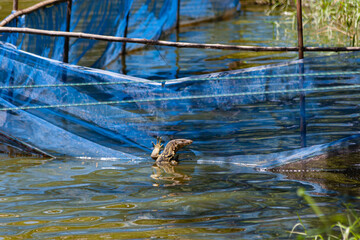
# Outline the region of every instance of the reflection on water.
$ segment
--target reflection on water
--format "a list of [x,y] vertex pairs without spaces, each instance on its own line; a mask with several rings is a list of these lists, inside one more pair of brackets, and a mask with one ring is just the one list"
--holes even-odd
[[[191,176],[189,176],[180,172],[179,172],[178,168],[173,165],[169,163],[161,164],[157,164],[157,163],[152,166],[154,170],[154,172],[150,177],[156,180],[166,181],[170,183],[163,185],[165,186],[178,185],[182,185],[186,184],[191,180]],[[153,185],[156,186],[160,186],[157,183]]]
[[[303,221],[311,220],[314,216],[311,210],[296,194],[296,190],[302,186],[311,191],[317,189],[310,185],[282,179],[282,175],[271,173],[260,173],[248,168],[242,168],[232,165],[220,165],[198,164],[193,160],[182,161],[176,168],[164,168],[152,167],[153,161],[149,156],[149,161],[137,164],[124,164],[120,161],[83,161],[76,159],[61,159],[46,161],[31,159],[11,159],[3,162],[9,168],[3,168],[0,177],[0,232],[3,239],[98,239],[102,238],[121,239],[154,238],[179,239],[227,239],[231,237],[244,239],[265,238],[288,238],[288,232],[298,220],[295,213],[298,212]],[[316,192],[323,193],[315,199],[327,214],[335,213],[341,205],[341,200],[334,194],[330,197],[325,191],[318,188]]]
[[[129,53],[125,59],[120,57],[115,61],[107,65],[105,69],[112,71],[125,73],[129,75],[151,79],[169,79],[178,78],[207,73],[225,71],[278,63],[297,58],[297,53],[261,52],[225,51],[206,49],[196,49],[176,48],[157,46],[147,46],[144,50]],[[282,38],[284,29],[277,33],[272,22],[281,20],[280,15],[266,16],[263,11],[257,12],[247,12],[241,11],[235,18],[217,22],[209,22],[187,27],[182,27],[178,36],[175,31],[169,35],[163,37],[164,40],[185,42],[204,43],[215,43],[244,45],[267,46],[296,46],[296,36],[292,36],[287,38]],[[81,64],[88,65],[85,59]]]
[[[266,52],[236,51],[205,49],[197,49],[177,48],[158,46],[146,46],[143,50],[129,53],[124,59],[120,57],[103,68],[111,71],[123,73],[134,76],[150,79],[172,79],[210,73],[241,69],[272,64],[284,63],[284,62],[298,58],[297,52]],[[163,40],[174,41],[200,43],[217,43],[233,45],[284,47],[297,46],[297,32],[293,22],[288,20],[278,12],[274,11],[271,15],[265,15],[266,6],[255,6],[250,11],[249,9],[238,12],[234,18],[215,22],[207,22],[196,25],[181,28],[179,33],[174,32],[168,35],[162,37]],[[306,33],[304,37],[306,46],[321,46],[328,45],[332,46],[332,42],[327,39],[318,38],[318,34],[314,33],[314,29],[306,25],[304,28]],[[306,52],[305,58],[316,56],[333,54],[334,53]],[[82,65],[89,65],[85,59],[83,59]]]

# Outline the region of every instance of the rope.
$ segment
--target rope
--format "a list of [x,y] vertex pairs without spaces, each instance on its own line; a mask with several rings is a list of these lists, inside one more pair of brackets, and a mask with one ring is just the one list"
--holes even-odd
[[[319,76],[345,75],[359,75],[360,71],[351,71],[349,72],[329,72],[315,73],[293,74],[282,74],[268,75],[246,76],[220,77],[208,78],[193,78],[179,79],[157,80],[150,80],[153,82],[165,83],[170,81],[173,82],[181,82],[185,80],[188,81],[203,81],[226,80],[239,80],[250,79],[273,78],[277,78],[296,77]],[[101,82],[79,83],[55,84],[33,85],[22,85],[4,86],[0,86],[0,89],[16,89],[37,88],[43,88],[64,87],[68,87],[91,86],[109,85],[126,84],[130,84],[135,82],[127,81],[117,81],[113,82]]]
[[256,95],[273,94],[295,93],[312,92],[318,91],[339,90],[352,90],[360,88],[360,84],[352,85],[329,87],[310,88],[304,89],[296,89],[282,90],[264,91],[236,93],[218,94],[210,95],[206,95],[171,97],[160,98],[146,99],[142,99],[134,100],[136,99],[128,100],[112,101],[92,102],[86,103],[64,104],[49,105],[33,106],[11,107],[4,108],[0,108],[0,111],[28,110],[37,109],[61,108],[70,107],[88,106],[107,105],[130,103],[155,102],[162,101],[183,100],[196,99],[200,99],[220,97],[225,97],[248,96]]

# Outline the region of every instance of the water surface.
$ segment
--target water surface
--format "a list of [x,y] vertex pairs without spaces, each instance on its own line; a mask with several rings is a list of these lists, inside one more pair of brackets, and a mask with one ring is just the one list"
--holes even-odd
[[2,158],[0,180],[1,185],[0,200],[0,230],[2,239],[139,239],[152,238],[181,239],[218,239],[239,238],[243,239],[288,238],[288,232],[298,220],[296,212],[306,221],[315,217],[311,210],[295,193],[300,186],[322,195],[316,198],[325,213],[333,214],[339,211],[343,197],[334,192],[326,192],[314,185],[282,179],[281,175],[257,172],[249,168],[242,168],[232,165],[197,164],[193,160],[184,161],[176,168],[174,173],[166,173],[152,166],[152,161],[140,163],[122,163],[118,161],[82,161],[78,159],[67,159],[45,160],[18,157],[9,159]]

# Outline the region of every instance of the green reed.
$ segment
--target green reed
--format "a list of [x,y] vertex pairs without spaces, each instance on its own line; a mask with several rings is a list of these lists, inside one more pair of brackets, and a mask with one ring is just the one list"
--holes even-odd
[[[312,41],[317,41],[320,45],[328,42],[332,45],[345,46],[359,46],[360,5],[360,0],[302,0],[303,8],[303,14],[304,34],[311,34],[316,37]],[[290,0],[272,0],[273,4],[268,13],[281,10],[285,16],[286,15],[287,19],[296,22],[296,0],[288,1]],[[291,25],[296,26],[296,23]]]
[[313,1],[307,0],[307,7],[304,8],[304,20],[309,23],[315,25],[319,33],[323,32],[326,33],[331,34],[332,30],[338,32],[348,37],[350,46],[354,46],[359,44],[358,36],[360,17],[360,0],[327,0]]
[[300,188],[297,193],[301,197],[307,202],[319,220],[319,226],[310,229],[307,227],[299,216],[299,223],[295,224],[290,233],[290,237],[294,234],[298,235],[298,239],[326,239],[330,240],[332,239],[351,240],[360,239],[360,216],[356,215],[355,210],[353,210],[348,207],[346,208],[346,212],[335,216],[330,217],[326,217],[315,201],[312,197],[306,194],[304,189]]

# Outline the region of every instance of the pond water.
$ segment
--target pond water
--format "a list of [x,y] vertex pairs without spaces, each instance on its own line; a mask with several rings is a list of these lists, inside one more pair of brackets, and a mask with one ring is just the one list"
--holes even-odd
[[[288,239],[291,228],[299,221],[297,213],[309,227],[319,227],[318,218],[304,200],[295,193],[301,186],[311,193],[324,213],[330,216],[344,211],[344,203],[352,203],[355,209],[359,206],[359,180],[356,168],[359,158],[359,154],[350,154],[330,160],[338,161],[344,171],[334,172],[300,173],[300,174],[260,172],[248,167],[241,167],[235,164],[203,162],[189,159],[181,162],[179,166],[165,170],[154,166],[150,157],[147,161],[125,163],[121,160],[101,161],[68,158],[44,159],[30,157],[12,156],[2,154],[0,160],[0,239],[147,239],[151,238],[178,239]],[[124,71],[133,76],[153,76],[153,78],[171,78],[281,62],[296,58],[295,53],[279,54],[241,53],[199,50],[196,58],[193,50],[173,50],[162,48],[136,52],[128,57]],[[181,40],[220,42],[228,43],[228,39],[238,39],[231,42],[246,43],[257,41],[258,45],[295,45],[295,40],[291,38],[281,38],[284,34],[274,35],[274,24],[270,20],[279,18],[256,12],[241,13],[237,18],[217,23],[209,23],[184,29],[179,36]],[[355,92],[350,100],[346,98],[347,93],[342,93],[345,97],[338,102],[337,108],[331,109],[332,102],[320,106],[315,110],[327,111],[323,116],[332,117],[335,123],[320,118],[312,127],[320,132],[326,132],[329,136],[336,135],[347,136],[357,132],[358,116],[355,112],[356,107],[346,102],[358,99],[359,94]],[[294,124],[298,119],[289,120],[282,118],[281,107],[275,102],[271,102],[274,111],[270,113],[281,117],[281,123],[285,123],[282,133],[276,129],[262,129],[266,133],[285,134],[288,139],[290,135],[297,139],[296,143],[281,142],[284,149],[298,147],[299,133]],[[151,66],[146,66],[146,74],[136,63],[141,58],[144,63],[144,58],[152,59]],[[269,106],[258,106],[256,113],[261,114],[269,110]],[[342,113],[346,114],[348,124],[337,123]],[[324,99],[324,95],[309,95],[308,100]],[[119,71],[118,63],[112,63],[107,69]],[[294,105],[299,103],[297,99],[282,104]],[[203,146],[217,147],[204,141]],[[248,128],[256,130],[256,122]],[[197,113],[202,114],[211,119],[210,113]],[[219,30],[233,28],[225,33]],[[232,155],[224,153],[230,161]],[[351,164],[344,167],[339,162]],[[177,38],[173,33],[168,39]],[[228,33],[237,35],[229,38]],[[292,112],[298,111],[298,104]],[[260,38],[258,32],[265,36]],[[311,136],[314,142],[316,135]],[[353,171],[347,171],[351,166]],[[194,142],[194,149],[198,148]],[[349,129],[343,130],[347,125]],[[319,134],[323,140],[324,135]],[[250,116],[247,120],[251,123]]]
[[315,215],[302,199],[297,196],[296,191],[300,186],[321,195],[315,198],[325,214],[334,214],[341,211],[343,202],[357,202],[356,198],[350,198],[335,192],[325,191],[315,184],[310,184],[282,179],[281,175],[269,173],[259,173],[249,168],[242,168],[230,165],[196,164],[191,161],[184,161],[171,173],[158,174],[159,169],[152,167],[152,163],[125,164],[115,161],[82,161],[78,159],[66,159],[46,160],[19,158],[1,160],[0,181],[1,185],[0,200],[0,230],[2,239],[146,239],[150,238],[181,239],[225,239],[232,238],[250,239],[289,238],[288,232],[298,221],[297,212],[303,221],[308,221],[312,226],[316,226]]

